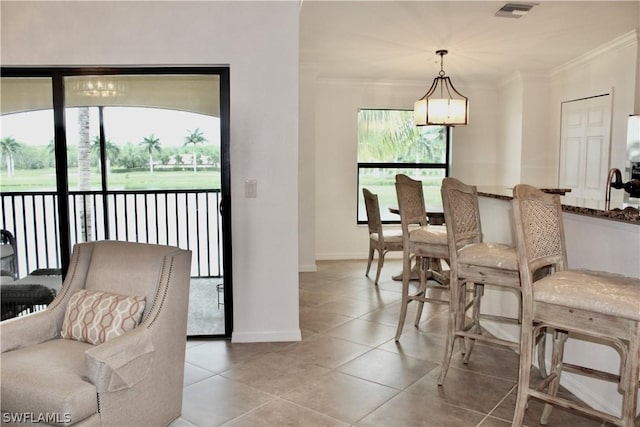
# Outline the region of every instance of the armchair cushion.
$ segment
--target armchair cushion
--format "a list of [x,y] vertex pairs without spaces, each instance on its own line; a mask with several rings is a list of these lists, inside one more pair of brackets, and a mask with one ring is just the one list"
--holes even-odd
[[[60,414],[60,420],[76,423],[98,412],[95,386],[86,380],[86,364],[84,363],[85,351],[93,346],[87,343],[63,339],[54,339],[42,343],[2,353],[2,381],[1,385],[2,411],[12,413],[54,414]],[[56,364],[52,365],[50,360],[56,360]]]
[[145,307],[146,297],[120,295],[99,291],[80,289],[71,296],[66,311],[61,332],[62,338],[72,339],[96,345],[107,341],[131,330],[139,324]]

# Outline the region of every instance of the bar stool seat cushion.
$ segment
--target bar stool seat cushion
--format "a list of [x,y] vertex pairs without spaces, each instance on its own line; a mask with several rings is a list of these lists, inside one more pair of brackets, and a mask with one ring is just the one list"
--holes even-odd
[[598,313],[609,314],[613,316],[626,318],[640,322],[640,279],[632,278],[610,273],[585,270],[563,270],[534,283],[533,296],[534,301],[586,310]]
[[[385,228],[384,234],[384,238],[385,242],[389,243],[394,242],[402,243],[402,231],[400,230],[386,230]],[[370,233],[370,238],[375,240],[378,241],[379,239],[379,233]]]
[[446,245],[448,244],[446,227],[443,225],[427,225],[409,231],[409,242],[431,244]]
[[458,251],[458,261],[459,263],[485,267],[489,267],[507,270],[518,271],[518,266],[517,253],[515,248],[505,244],[495,243],[482,242],[466,245]]

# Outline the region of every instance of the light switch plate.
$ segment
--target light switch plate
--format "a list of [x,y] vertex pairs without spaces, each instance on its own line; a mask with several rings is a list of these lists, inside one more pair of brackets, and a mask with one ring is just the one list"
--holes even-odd
[[256,198],[257,196],[257,180],[255,179],[246,179],[245,182],[245,197],[248,198]]

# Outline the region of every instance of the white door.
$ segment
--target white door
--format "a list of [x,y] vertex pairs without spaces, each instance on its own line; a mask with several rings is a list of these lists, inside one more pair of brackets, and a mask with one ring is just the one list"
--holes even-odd
[[611,111],[611,95],[607,94],[600,96],[562,103],[561,116],[562,116],[560,154],[559,187],[571,189],[570,197],[598,200],[604,200],[607,175],[609,170]]

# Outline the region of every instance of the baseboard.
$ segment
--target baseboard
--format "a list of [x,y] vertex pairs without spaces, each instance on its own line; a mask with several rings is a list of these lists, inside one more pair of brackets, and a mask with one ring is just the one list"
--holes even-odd
[[304,265],[299,265],[299,267],[298,271],[301,272],[305,273],[306,272],[317,272],[317,266],[314,262],[314,264]]
[[231,339],[232,343],[243,343],[266,342],[296,342],[301,341],[301,331],[298,329],[291,331],[283,331],[261,332],[233,332]]
[[363,259],[366,260],[368,256],[368,253],[320,253],[316,254],[316,261],[339,260],[359,260]]
[[[366,261],[368,258],[368,253],[365,252],[361,253],[324,253],[316,254],[316,261],[349,260],[362,260]],[[402,259],[402,253],[394,251],[395,252],[390,252],[385,255],[385,260],[394,259]],[[377,251],[374,260],[375,262],[377,259]]]

